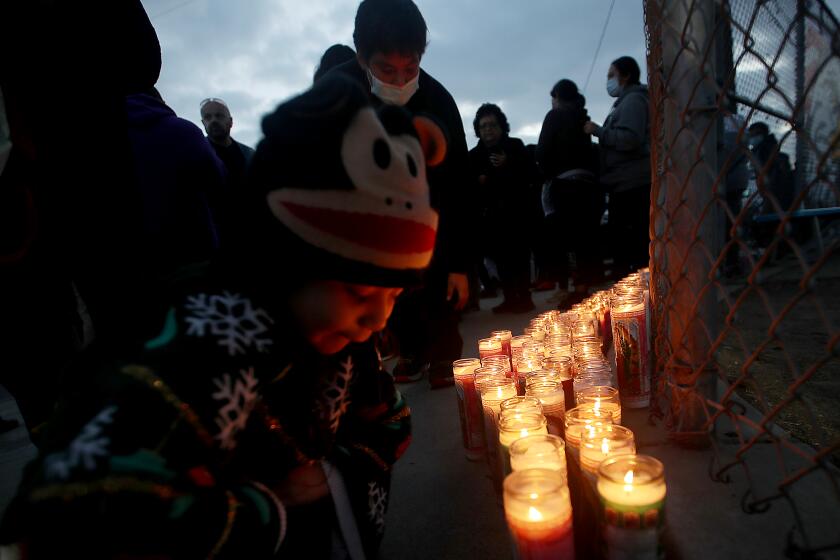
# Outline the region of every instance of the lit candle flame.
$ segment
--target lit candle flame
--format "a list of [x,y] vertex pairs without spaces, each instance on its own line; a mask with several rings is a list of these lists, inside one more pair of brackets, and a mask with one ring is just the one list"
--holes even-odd
[[625,492],[631,492],[633,489],[633,482],[634,474],[632,470],[628,470],[624,477],[625,484],[624,489]]
[[520,431],[520,435],[521,437],[525,437],[529,435],[529,433],[528,429],[521,429]]
[[596,399],[594,405],[594,412],[596,416],[600,415],[600,406],[601,402],[600,399]]
[[608,455],[610,450],[609,444],[609,440],[606,438],[602,438],[602,443],[601,450],[604,455]]
[[534,506],[529,507],[528,516],[529,520],[536,522],[543,521],[543,517],[539,510],[538,511]]

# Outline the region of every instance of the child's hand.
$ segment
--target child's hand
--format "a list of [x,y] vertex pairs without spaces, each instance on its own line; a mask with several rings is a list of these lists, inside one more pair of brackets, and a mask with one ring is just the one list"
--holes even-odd
[[306,465],[299,466],[292,470],[284,482],[274,489],[279,499],[287,506],[293,506],[309,504],[319,500],[330,493],[325,474],[319,462],[314,461]]

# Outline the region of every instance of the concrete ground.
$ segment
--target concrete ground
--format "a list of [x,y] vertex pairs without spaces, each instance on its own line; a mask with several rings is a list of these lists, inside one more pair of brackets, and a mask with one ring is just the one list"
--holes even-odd
[[[513,558],[502,511],[491,486],[485,462],[471,463],[464,457],[454,388],[431,391],[425,379],[418,383],[398,385],[412,408],[414,436],[412,445],[396,466],[381,558],[398,560],[455,559],[507,560]],[[748,560],[785,558],[787,538],[794,525],[793,511],[786,500],[775,501],[768,512],[747,515],[740,504],[748,487],[743,467],[730,469],[730,483],[713,482],[709,474],[714,454],[711,449],[684,449],[669,442],[663,426],[650,426],[647,411],[624,411],[625,424],[636,433],[638,452],[651,455],[665,463],[667,488],[668,557],[689,560]],[[839,477],[819,471],[794,487],[799,511],[812,539],[840,536],[840,495],[837,488]],[[482,300],[482,311],[466,314],[462,323],[465,357],[477,356],[477,340],[487,336],[491,330],[506,328],[519,335],[531,317],[552,307],[547,302],[550,292],[536,296],[537,310],[530,314],[494,316],[488,309],[500,300]],[[755,486],[772,494],[778,481],[780,461],[792,473],[802,462],[768,443],[755,446],[746,459]],[[721,457],[729,457],[739,449],[734,443],[717,442]],[[823,559],[840,558],[840,550],[818,556]]]

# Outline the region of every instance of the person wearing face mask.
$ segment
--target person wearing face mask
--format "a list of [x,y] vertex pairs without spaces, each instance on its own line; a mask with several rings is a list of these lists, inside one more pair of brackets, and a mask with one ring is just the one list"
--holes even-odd
[[463,342],[458,330],[459,312],[467,303],[469,294],[467,273],[473,259],[469,237],[474,221],[467,202],[471,186],[467,146],[461,117],[454,99],[444,86],[419,66],[427,44],[427,25],[413,0],[362,0],[357,11],[353,36],[357,54],[356,59],[338,66],[331,71],[347,75],[365,88],[374,106],[386,104],[402,106],[414,114],[431,116],[448,135],[446,158],[442,164],[428,171],[432,205],[440,214],[440,226],[433,260],[422,289],[403,295],[389,325],[400,341],[402,358],[394,371],[397,382],[417,381],[427,368],[433,389],[453,384],[451,362],[461,356]]
[[614,273],[621,275],[633,269],[648,266],[650,189],[651,174],[649,125],[649,102],[647,86],[640,83],[640,69],[633,57],[625,56],[613,61],[608,70],[606,89],[610,96],[617,98],[608,116],[602,126],[590,121],[584,124],[584,132],[597,137],[601,156],[601,182],[609,194],[609,216],[615,266]]

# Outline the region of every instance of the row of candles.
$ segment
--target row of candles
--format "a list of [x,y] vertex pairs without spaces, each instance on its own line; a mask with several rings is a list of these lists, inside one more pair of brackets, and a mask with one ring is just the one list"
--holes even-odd
[[[502,496],[507,521],[520,559],[574,558],[571,499],[568,484],[567,456],[574,459],[597,489],[608,558],[658,558],[665,496],[664,467],[656,458],[636,454],[634,433],[622,425],[622,406],[635,409],[649,405],[650,395],[647,276],[642,271],[619,281],[610,292],[599,292],[565,313],[550,311],[533,319],[523,335],[514,337],[510,331],[494,331],[489,338],[479,340],[479,358],[459,359],[453,365],[466,457],[471,460],[487,460],[496,491]],[[615,378],[602,349],[612,339],[616,346]]]

